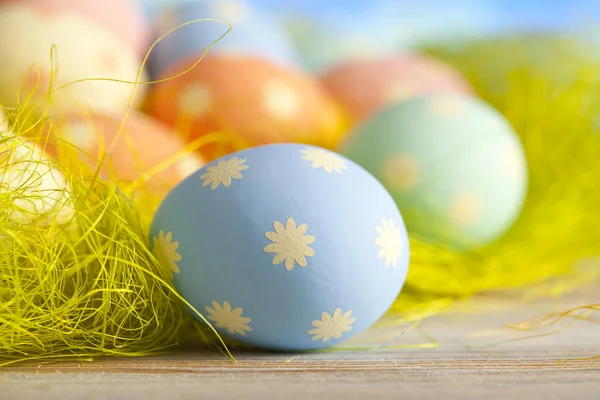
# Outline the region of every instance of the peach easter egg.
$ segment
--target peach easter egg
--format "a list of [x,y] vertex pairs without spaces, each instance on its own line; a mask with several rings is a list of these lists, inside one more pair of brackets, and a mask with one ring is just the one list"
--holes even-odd
[[[148,112],[169,124],[188,127],[187,140],[198,138],[210,132],[225,131],[238,136],[250,146],[283,142],[298,142],[332,148],[337,144],[345,130],[344,118],[334,99],[319,85],[318,81],[298,70],[282,67],[262,59],[239,55],[219,55],[205,58],[191,71],[177,78],[156,85],[150,93],[148,104]],[[185,60],[165,72],[164,77],[174,76],[186,70],[190,60]]]
[[[115,33],[97,24],[90,23],[88,18],[74,12],[43,12],[45,2],[22,1],[0,3],[0,57],[3,61],[0,65],[0,102],[8,106],[14,106],[25,101],[43,106],[48,105],[52,113],[76,109],[86,109],[98,112],[113,112],[123,110],[130,102],[134,85],[113,80],[132,82],[136,80],[141,63],[135,50]],[[145,86],[138,86],[133,100],[139,102]],[[48,93],[52,79],[52,93],[48,99]],[[51,55],[53,45],[56,51]],[[83,79],[88,81],[75,82]]]
[[100,1],[78,0],[0,0],[0,7],[12,4],[31,7],[46,19],[51,19],[66,14],[74,14],[84,18],[89,22],[112,33],[141,56],[148,51],[150,36],[150,29],[148,21],[138,0],[104,0]]
[[472,89],[467,80],[451,67],[433,58],[423,55],[406,53],[377,58],[371,58],[347,62],[334,67],[321,76],[320,80],[324,87],[333,95],[355,122],[362,120],[383,106],[390,103],[424,95],[438,93],[451,93],[472,94]]
[[94,172],[100,167],[100,174],[106,177],[126,184],[134,183],[142,189],[155,193],[165,193],[182,180],[202,167],[204,163],[201,157],[194,152],[186,149],[185,143],[170,129],[151,117],[139,112],[133,112],[127,118],[121,130],[122,115],[104,115],[100,114],[90,115],[75,114],[57,119],[52,129],[51,138],[55,146],[50,152],[59,158],[68,159],[69,165],[73,165],[73,160],[85,166],[88,174]]

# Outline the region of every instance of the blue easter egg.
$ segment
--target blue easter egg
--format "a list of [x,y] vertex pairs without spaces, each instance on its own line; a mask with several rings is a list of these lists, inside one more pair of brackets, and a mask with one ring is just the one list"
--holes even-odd
[[[172,65],[183,60],[194,62],[207,50],[211,44],[227,32],[226,36],[213,44],[208,54],[236,54],[257,56],[287,67],[294,67],[300,64],[299,56],[292,41],[273,16],[254,7],[244,0],[202,0],[192,3],[184,3],[166,10],[158,15],[154,28],[156,39],[182,24],[199,19],[208,18],[216,20],[194,22],[171,33],[160,41],[153,51],[150,63],[153,74],[160,75]],[[232,29],[228,32],[229,26],[225,23],[231,23]]]
[[274,144],[247,149],[216,160],[183,181],[168,194],[155,214],[150,235],[153,251],[164,266],[172,271],[176,288],[221,333],[253,346],[288,351],[316,349],[341,343],[368,328],[382,316],[394,301],[403,286],[408,271],[409,245],[403,219],[391,196],[375,178],[361,167],[340,155],[318,147],[295,144]]
[[349,135],[340,152],[365,168],[380,180],[394,197],[401,211],[409,231],[425,239],[461,250],[468,250],[488,244],[501,236],[514,222],[520,213],[527,191],[527,168],[524,151],[519,139],[504,116],[480,99],[456,94],[437,94],[393,104],[377,112]]

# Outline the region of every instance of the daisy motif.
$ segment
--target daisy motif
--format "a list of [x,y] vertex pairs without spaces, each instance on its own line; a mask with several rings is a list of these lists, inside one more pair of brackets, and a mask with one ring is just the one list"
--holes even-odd
[[408,83],[404,82],[400,82],[393,85],[387,90],[385,98],[390,102],[395,102],[399,101],[404,100],[412,96],[416,93],[415,89]]
[[393,220],[388,220],[382,219],[382,224],[375,229],[379,235],[375,240],[375,244],[381,248],[377,257],[385,259],[385,267],[387,268],[391,265],[395,267],[398,261],[401,257],[404,244],[401,238],[401,231],[399,227],[396,227]]
[[321,314],[321,320],[316,320],[311,323],[315,328],[306,332],[310,335],[313,335],[312,341],[320,340],[326,342],[333,338],[339,339],[345,332],[349,332],[352,328],[350,325],[355,322],[356,318],[351,318],[352,311],[350,310],[342,314],[341,308],[337,308],[332,315],[325,312]]
[[391,157],[383,167],[384,182],[393,188],[402,191],[407,192],[414,188],[418,184],[420,177],[420,171],[416,160],[411,156],[407,154],[400,154]]
[[450,216],[456,225],[463,227],[466,227],[476,223],[480,219],[482,208],[482,202],[480,197],[472,193],[465,192],[455,197],[450,206]]
[[209,88],[201,83],[192,83],[187,86],[180,92],[178,100],[178,107],[183,116],[202,118],[211,111],[213,104],[213,97]]
[[458,98],[450,97],[437,97],[430,100],[428,105],[431,112],[435,115],[439,117],[454,117],[459,115],[462,110],[462,106],[460,101]]
[[248,169],[248,165],[245,165],[246,159],[238,159],[237,157],[233,157],[227,160],[219,161],[216,165],[208,167],[203,175],[201,175],[199,179],[204,180],[202,187],[211,185],[211,189],[214,190],[221,184],[226,187],[230,186],[233,179],[242,179],[243,177],[241,171]]
[[210,314],[207,318],[215,323],[217,328],[224,329],[231,334],[238,334],[243,336],[247,333],[244,331],[252,331],[252,327],[248,326],[252,319],[246,317],[242,317],[243,309],[239,308],[232,309],[230,303],[226,301],[221,305],[214,300],[212,303],[213,308],[209,307],[205,307],[206,311]]
[[163,230],[160,230],[159,235],[153,238],[153,253],[161,265],[168,268],[172,280],[173,277],[173,273],[179,274],[180,271],[178,267],[177,262],[181,261],[182,257],[177,251],[179,247],[179,241],[173,241],[172,232],[165,233]]
[[278,221],[274,221],[274,226],[275,232],[266,232],[265,236],[273,242],[265,247],[264,251],[270,253],[276,253],[272,261],[273,265],[277,265],[285,261],[285,266],[286,270],[291,271],[296,263],[303,268],[307,266],[306,257],[315,255],[314,250],[308,246],[316,240],[315,236],[305,235],[308,228],[307,224],[303,224],[297,227],[294,219],[289,217],[285,226]]
[[280,119],[287,120],[294,118],[298,113],[300,106],[300,100],[296,91],[292,86],[284,81],[274,80],[269,82],[264,86],[263,99],[264,106],[272,116]]
[[303,160],[312,161],[312,168],[318,168],[322,167],[327,173],[331,173],[334,171],[338,173],[342,173],[342,171],[347,169],[346,161],[339,157],[334,153],[318,148],[307,148],[301,151],[302,154],[304,154]]

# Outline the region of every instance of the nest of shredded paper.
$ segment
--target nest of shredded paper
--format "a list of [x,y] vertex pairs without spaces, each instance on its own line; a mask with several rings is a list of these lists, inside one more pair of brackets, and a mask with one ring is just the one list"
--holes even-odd
[[[459,253],[412,239],[410,272],[405,288],[390,312],[390,317],[402,319],[418,318],[443,302],[490,290],[523,287],[554,277],[566,277],[578,274],[577,261],[599,254],[600,192],[600,90],[600,63],[587,59],[571,45],[556,46],[552,39],[544,39],[534,45],[518,40],[466,45],[449,53],[434,51],[436,55],[453,63],[469,77],[483,99],[490,102],[506,115],[522,139],[528,159],[530,178],[528,199],[520,218],[510,232],[498,242],[474,253]],[[198,325],[169,282],[168,275],[149,250],[146,233],[151,211],[139,207],[125,196],[116,183],[75,176],[57,162],[39,160],[62,172],[66,178],[66,201],[50,213],[14,221],[15,198],[32,195],[21,187],[17,190],[0,185],[0,357],[8,362],[30,359],[53,359],[107,355],[135,356],[167,351],[185,343],[222,344],[217,335]],[[14,131],[20,136],[22,110],[10,110]],[[11,168],[10,157],[0,157],[0,177]],[[12,142],[3,139],[1,153],[9,151]],[[66,206],[69,218],[64,218]]]

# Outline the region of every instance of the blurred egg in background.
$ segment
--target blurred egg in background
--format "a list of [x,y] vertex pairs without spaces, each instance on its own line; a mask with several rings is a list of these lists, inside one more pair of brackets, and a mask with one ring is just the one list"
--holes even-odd
[[[346,124],[338,105],[315,78],[297,69],[288,69],[271,62],[251,56],[231,55],[216,55],[204,59],[197,67],[179,78],[160,83],[154,86],[150,95],[147,108],[150,113],[171,126],[180,127],[187,140],[194,140],[206,134],[218,131],[227,132],[238,137],[250,146],[283,142],[298,142],[317,145],[330,148],[336,146],[346,130]],[[164,72],[164,76],[173,76],[188,68],[185,61]],[[210,159],[223,155],[217,152],[231,153],[232,149],[222,148],[217,150],[210,148],[203,153]]]
[[[8,220],[3,220],[3,223],[12,222],[20,223],[37,222],[49,215],[54,214],[58,209],[58,219],[48,218],[52,220],[62,222],[70,216],[70,209],[64,206],[69,199],[69,195],[66,191],[67,182],[63,173],[52,164],[51,159],[41,148],[12,131],[8,118],[0,104],[0,195],[7,204],[2,204],[0,211],[7,213]],[[4,233],[0,233],[0,238],[5,238]],[[10,196],[11,192],[15,196]]]
[[[46,98],[53,67],[52,85],[55,90],[67,84],[71,85],[52,94],[51,105],[53,111],[70,108],[83,108],[105,112],[125,109],[134,89],[132,84],[97,80],[71,84],[79,79],[116,79],[130,82],[135,81],[141,62],[141,54],[147,45],[148,32],[141,9],[136,8],[130,0],[113,0],[103,3],[60,0],[42,0],[10,1],[0,1],[0,57],[4,61],[0,66],[0,101],[7,106],[15,106],[33,93],[38,102]],[[51,46],[56,46],[55,59],[51,60]],[[139,86],[137,100],[143,95],[143,88]]]
[[56,119],[51,132],[50,142],[55,146],[48,146],[50,153],[73,166],[85,166],[78,171],[88,175],[95,173],[99,165],[101,175],[128,184],[139,180],[143,188],[157,194],[164,194],[183,179],[202,167],[204,163],[201,157],[185,148],[185,143],[170,129],[151,117],[139,112],[131,112],[120,131],[123,115],[113,114],[76,114],[66,115]]
[[323,85],[336,99],[344,108],[354,121],[358,122],[387,104],[413,97],[433,93],[458,93],[471,94],[472,90],[468,81],[452,68],[437,60],[424,55],[413,53],[404,53],[366,60],[344,62],[329,70],[321,76],[320,80]]
[[376,113],[352,132],[341,148],[341,153],[365,168],[379,179],[394,197],[403,215],[409,232],[436,243],[462,250],[469,250],[491,243],[505,233],[519,215],[527,192],[527,167],[524,151],[517,136],[508,122],[502,115],[486,103],[473,97],[454,94],[435,94],[392,104]]
[[[158,76],[163,76],[165,71],[174,64],[187,63],[189,68],[212,46],[208,55],[249,55],[265,59],[283,66],[299,66],[300,59],[292,41],[276,19],[268,13],[258,9],[245,0],[198,0],[180,4],[174,3],[167,6],[154,17],[154,38],[158,39],[171,30],[188,22],[206,18],[212,20],[197,21],[176,30],[158,42],[152,53],[151,66],[153,73]],[[232,25],[230,32],[228,22]]]

